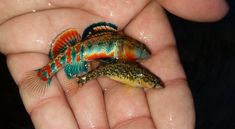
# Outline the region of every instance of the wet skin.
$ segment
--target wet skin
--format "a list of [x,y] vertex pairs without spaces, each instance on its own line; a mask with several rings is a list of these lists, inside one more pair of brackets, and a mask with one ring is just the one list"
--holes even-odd
[[[13,77],[17,84],[23,80],[23,73],[39,68],[48,63],[48,53],[51,41],[58,33],[67,28],[74,27],[81,31],[90,24],[99,21],[108,21],[116,24],[128,35],[146,44],[152,53],[152,57],[142,64],[155,74],[161,76],[166,86],[164,90],[160,90],[152,89],[145,91],[139,88],[128,88],[119,86],[120,84],[106,78],[102,78],[89,82],[81,88],[78,88],[75,80],[71,81],[67,80],[63,72],[59,72],[56,77],[52,81],[52,86],[46,90],[45,98],[33,98],[28,96],[28,93],[19,86],[19,90],[25,107],[32,119],[35,128],[40,129],[50,129],[54,128],[58,129],[97,128],[107,129],[122,128],[151,128],[166,129],[170,128],[179,129],[193,129],[195,119],[192,99],[181,64],[178,57],[174,37],[168,21],[162,8],[164,8],[180,17],[196,21],[213,21],[221,19],[226,13],[228,9],[224,1],[220,0],[209,1],[201,0],[188,1],[184,0],[176,1],[172,0],[156,1],[140,0],[100,1],[85,0],[55,1],[31,1],[22,0],[20,1],[1,1],[0,8],[1,13],[0,20],[0,51],[6,55],[9,69]],[[76,88],[71,89],[67,87],[74,87],[74,84]]]

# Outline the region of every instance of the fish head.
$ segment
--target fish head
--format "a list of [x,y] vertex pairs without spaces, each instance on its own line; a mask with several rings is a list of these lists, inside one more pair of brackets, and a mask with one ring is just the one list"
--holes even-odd
[[144,74],[138,74],[137,77],[138,84],[145,88],[163,88],[164,86],[164,85],[160,79],[160,78],[157,77],[152,75]]
[[124,58],[125,57],[130,60],[146,59],[150,57],[151,54],[149,48],[148,50],[147,46],[142,43],[139,42],[133,39],[129,39],[127,40],[123,43],[122,54],[124,54]]

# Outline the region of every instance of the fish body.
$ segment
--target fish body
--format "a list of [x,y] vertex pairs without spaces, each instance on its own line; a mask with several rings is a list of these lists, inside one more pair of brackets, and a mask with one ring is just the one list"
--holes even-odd
[[86,61],[92,61],[96,59],[109,58],[109,59],[130,60],[134,61],[140,59],[145,59],[149,57],[150,53],[146,46],[138,41],[126,36],[119,32],[107,32],[97,35],[95,35],[90,38],[86,39],[79,44],[74,45],[76,46],[80,46],[80,52],[82,53],[82,57],[81,58]]
[[60,70],[60,69],[65,68],[65,72],[68,78],[70,78],[84,74],[89,71],[89,62],[100,59],[106,61],[105,59],[110,60],[108,61],[121,60],[135,61],[141,59],[145,59],[149,57],[150,53],[146,47],[146,46],[139,42],[118,32],[115,33],[111,32],[106,32],[77,42],[74,46],[71,46],[65,49],[63,53],[60,53],[54,58],[45,66],[41,69],[38,70],[38,76],[42,78],[44,80],[49,80],[54,74]]
[[124,84],[133,87],[153,88],[163,88],[164,86],[164,84],[159,77],[155,75],[140,65],[134,62],[129,62],[117,61],[117,62],[105,64],[106,65],[101,65],[96,69],[89,72],[88,73],[77,78],[77,81],[78,83],[83,85],[84,84],[90,80],[95,79],[101,76],[105,76]]
[[65,53],[61,53],[54,58],[55,59],[50,60],[50,62],[45,66],[37,70],[37,76],[41,78],[42,80],[47,81],[48,81],[48,84],[50,84],[50,80],[54,75],[57,72],[63,68],[64,68],[66,74],[68,78],[70,78],[74,76],[74,73],[81,74],[86,73],[88,70],[88,63],[84,61],[81,60],[81,55],[79,51],[77,51],[75,47],[69,47],[63,52]]
[[145,59],[149,57],[150,53],[146,46],[130,37],[126,36],[122,33],[118,31],[116,26],[110,23],[101,22],[99,23],[93,24],[86,29],[85,29],[81,38],[79,34],[75,29],[68,29],[64,31],[60,34],[53,40],[49,54],[50,61],[47,65],[35,71],[28,73],[25,78],[24,84],[26,88],[33,89],[38,89],[38,91],[44,91],[44,87],[45,88],[50,85],[51,80],[55,73],[64,68],[65,73],[69,79],[75,77],[83,75],[87,73],[90,69],[89,63],[95,60],[107,63],[115,62],[119,60],[135,61],[141,59]]

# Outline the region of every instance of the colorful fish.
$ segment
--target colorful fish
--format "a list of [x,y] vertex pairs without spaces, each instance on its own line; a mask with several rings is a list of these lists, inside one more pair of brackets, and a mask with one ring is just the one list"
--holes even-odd
[[159,77],[151,73],[151,72],[144,68],[140,65],[134,62],[130,62],[116,61],[118,62],[108,63],[103,65],[97,66],[99,67],[89,72],[88,73],[77,78],[77,82],[82,85],[89,81],[90,80],[97,78],[101,76],[105,76],[124,84],[131,87],[135,87],[152,88],[163,88],[164,86],[164,84]]
[[49,54],[50,62],[45,66],[35,71],[27,73],[23,82],[25,87],[33,91],[39,92],[43,93],[46,87],[49,86],[51,79],[55,73],[64,68],[65,73],[69,79],[75,77],[85,74],[89,71],[89,62],[96,60],[107,63],[108,62],[114,62],[117,60],[122,60],[135,61],[139,59],[145,59],[150,56],[150,52],[145,45],[132,38],[125,35],[121,32],[117,31],[117,26],[110,23],[103,22],[99,22],[91,25],[85,29],[81,38],[79,34],[75,29],[71,28],[64,31],[60,34],[53,40]]

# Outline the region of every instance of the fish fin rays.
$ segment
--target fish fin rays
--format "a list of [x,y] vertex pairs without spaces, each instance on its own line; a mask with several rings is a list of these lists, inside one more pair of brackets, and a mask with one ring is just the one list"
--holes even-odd
[[104,32],[117,32],[118,27],[115,25],[111,23],[101,22],[96,23],[92,24],[85,29],[82,35],[82,39],[88,38],[92,36],[93,35]]
[[37,77],[37,72],[39,71],[34,70],[36,71],[32,71],[26,72],[24,77],[23,81],[21,81],[19,85],[21,86],[23,90],[24,90],[31,96],[41,97],[44,96],[46,89],[50,86],[51,80],[51,78],[50,78],[46,81],[41,79],[38,75]]
[[68,29],[59,34],[53,41],[51,45],[51,48],[49,54],[49,58],[52,59],[58,55],[58,54],[63,53],[66,49],[67,48],[71,46],[73,46],[81,40],[80,34],[78,33],[76,29],[72,28],[71,28],[69,29]]

